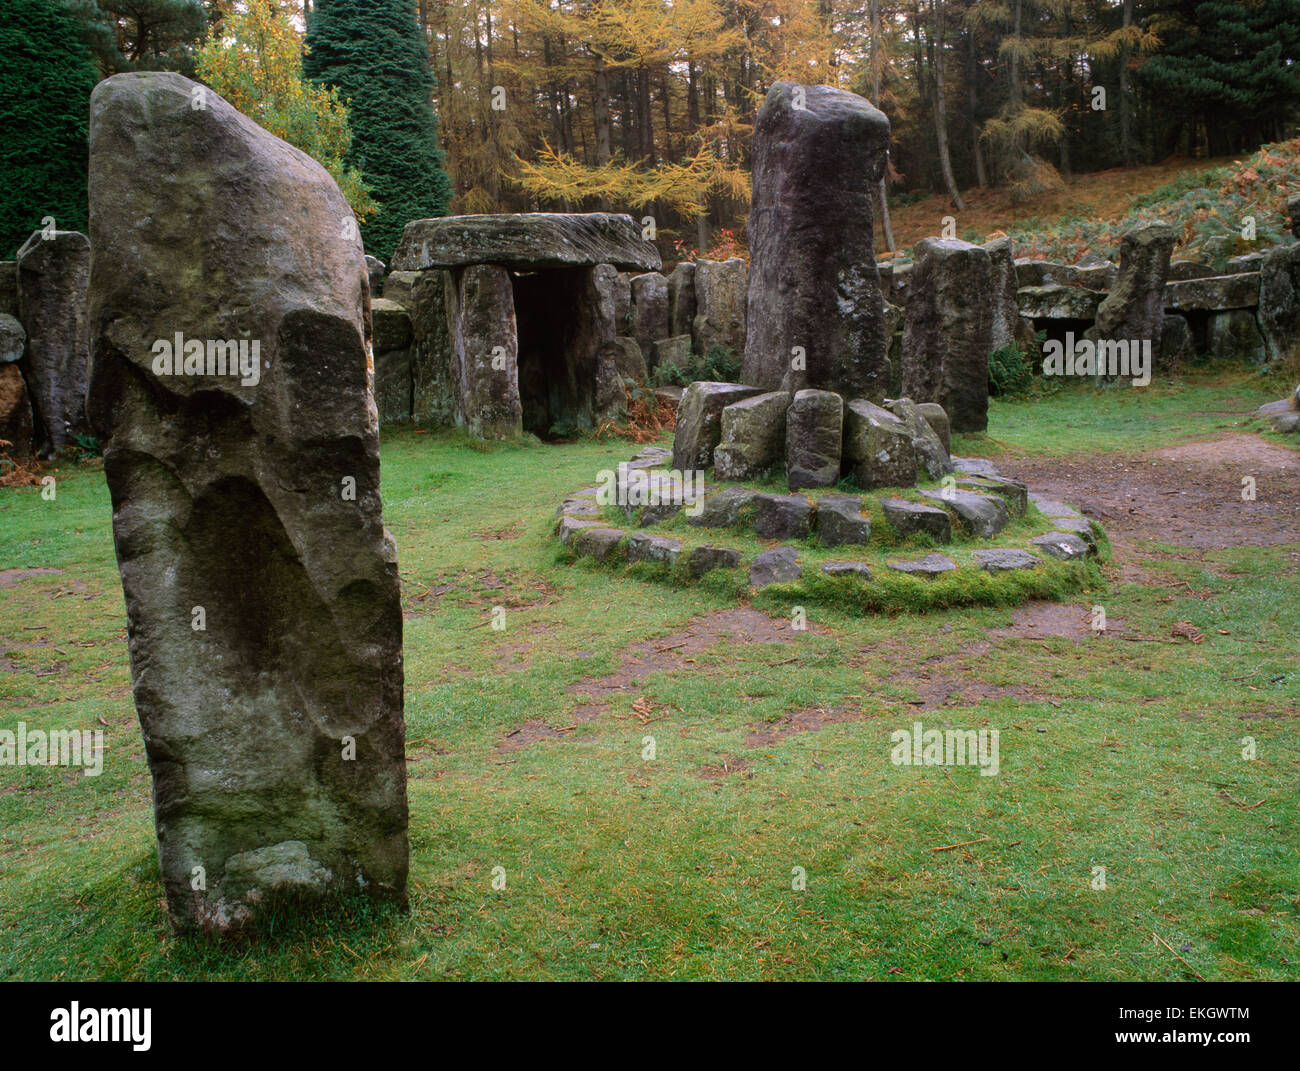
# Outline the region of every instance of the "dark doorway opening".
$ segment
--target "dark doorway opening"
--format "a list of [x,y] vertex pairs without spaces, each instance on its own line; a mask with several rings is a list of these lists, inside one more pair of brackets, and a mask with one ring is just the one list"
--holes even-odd
[[511,273],[518,341],[518,379],[523,429],[545,440],[564,438],[592,425],[595,382],[596,330],[593,316],[591,270],[585,267]]

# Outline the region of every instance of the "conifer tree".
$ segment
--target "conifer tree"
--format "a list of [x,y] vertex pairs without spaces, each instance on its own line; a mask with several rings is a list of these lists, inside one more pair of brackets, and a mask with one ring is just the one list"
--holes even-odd
[[5,135],[0,141],[0,256],[10,257],[48,215],[59,229],[85,230],[87,215],[88,132],[89,95],[99,77],[97,67],[81,38],[77,21],[53,0],[0,0],[0,114],[4,115]]
[[347,163],[360,169],[380,211],[360,226],[367,252],[388,261],[408,221],[445,214],[452,190],[444,168],[432,105],[433,80],[426,43],[409,0],[319,0],[307,19],[305,76],[337,90],[347,107],[353,136]]

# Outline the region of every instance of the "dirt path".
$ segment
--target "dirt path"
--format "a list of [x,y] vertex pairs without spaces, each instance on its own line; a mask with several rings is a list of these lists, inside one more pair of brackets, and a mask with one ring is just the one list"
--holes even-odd
[[[1122,580],[1141,579],[1139,557],[1150,556],[1150,548],[1139,551],[1139,544],[1156,542],[1186,548],[1192,561],[1204,557],[1204,552],[1238,546],[1298,545],[1292,561],[1300,569],[1300,453],[1246,433],[1232,433],[1213,440],[1166,448],[1141,456],[1125,455],[1075,456],[1062,459],[998,461],[1001,472],[1027,483],[1034,492],[1071,503],[1104,525],[1114,548]],[[1246,476],[1254,479],[1254,500],[1243,500],[1243,480]]]

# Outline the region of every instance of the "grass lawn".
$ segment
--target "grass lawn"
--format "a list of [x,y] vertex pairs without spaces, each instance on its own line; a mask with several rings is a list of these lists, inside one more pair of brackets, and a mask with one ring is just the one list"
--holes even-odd
[[[1103,604],[1113,632],[1027,635],[1006,607],[864,617],[813,604],[807,631],[792,630],[787,608],[745,606],[727,587],[676,587],[565,558],[550,533],[557,501],[635,451],[626,441],[473,448],[457,436],[386,431],[383,448],[384,507],[404,576],[407,747],[411,810],[411,913],[292,921],[263,941],[226,946],[171,936],[161,904],[146,763],[130,693],[123,603],[113,554],[107,489],[97,462],[60,466],[54,502],[33,488],[0,491],[0,726],[106,728],[107,760],[99,778],[64,769],[0,767],[0,978],[51,979],[954,979],[1275,979],[1300,977],[1300,668],[1300,542],[1188,552],[1153,539],[1131,543],[1063,613],[1072,620]],[[1071,388],[1035,403],[993,404],[990,435],[959,439],[955,453],[1041,461],[1127,456],[1241,429],[1242,415],[1283,389],[1222,369],[1144,391]],[[920,720],[929,728],[998,728],[1001,771],[892,765],[889,734]],[[1196,623],[1204,642],[1170,638],[1177,621]],[[505,631],[491,629],[493,607],[505,607]]]

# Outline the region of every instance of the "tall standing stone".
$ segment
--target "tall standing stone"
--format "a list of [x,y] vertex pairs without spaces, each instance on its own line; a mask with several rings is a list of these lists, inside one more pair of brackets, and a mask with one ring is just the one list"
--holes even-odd
[[20,366],[30,387],[38,454],[49,456],[67,444],[71,435],[88,432],[85,408],[88,354],[86,319],[86,301],[91,255],[90,243],[86,235],[73,231],[35,231],[17,253],[18,317],[27,333],[27,349]]
[[509,439],[522,433],[522,410],[519,386],[518,337],[513,294],[508,270],[496,265],[480,264],[463,268],[457,281],[458,309],[452,339],[452,383],[460,399],[457,419],[473,436],[483,439]]
[[348,204],[320,164],[261,129],[211,92],[173,73],[129,73],[98,83],[90,108],[90,418],[103,440],[116,549],[125,594],[134,694],[151,771],[163,885],[171,919],[180,930],[228,931],[251,926],[287,905],[354,896],[404,903],[408,862],[400,597],[395,548],[381,517],[377,415],[369,384],[369,293],[365,263]]
[[989,357],[992,347],[993,311],[993,276],[990,255],[984,248],[956,239],[925,238],[916,245],[904,328],[902,394],[919,402],[936,402],[948,413],[952,432],[984,431],[987,426]]
[[888,391],[887,339],[884,318],[884,300],[873,251],[873,196],[888,160],[889,120],[864,98],[837,88],[776,82],[756,116],[753,144],[753,192],[748,224],[750,260],[743,381],[770,390],[825,389],[848,397],[882,401]]
[[742,258],[734,257],[724,261],[697,261],[694,275],[696,310],[692,325],[693,349],[697,356],[706,357],[716,345],[739,356],[744,352],[746,336],[746,308],[747,264]]
[[635,276],[630,281],[635,328],[632,333],[644,353],[648,352],[655,341],[669,337],[671,333],[669,326],[669,293],[668,280],[659,272],[650,272]]
[[1016,342],[1019,314],[1017,294],[1018,290],[1017,274],[1010,237],[1001,237],[987,243],[982,247],[990,256],[992,310],[991,351],[996,351]]
[[1295,355],[1297,346],[1300,342],[1300,244],[1270,248],[1263,258],[1257,317],[1270,363],[1281,363]]
[[668,292],[669,338],[690,334],[696,311],[695,278],[696,266],[694,262],[682,261],[676,265],[668,277]]
[[1105,340],[1150,342],[1154,351],[1160,350],[1165,304],[1165,289],[1171,256],[1177,235],[1172,225],[1159,221],[1147,221],[1135,225],[1122,236],[1118,275],[1107,296],[1099,305],[1094,326],[1088,333],[1090,338]]

